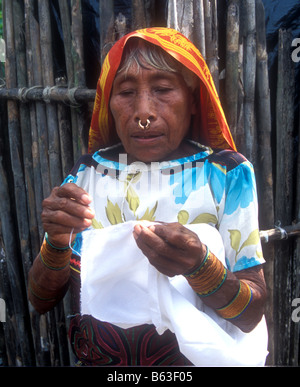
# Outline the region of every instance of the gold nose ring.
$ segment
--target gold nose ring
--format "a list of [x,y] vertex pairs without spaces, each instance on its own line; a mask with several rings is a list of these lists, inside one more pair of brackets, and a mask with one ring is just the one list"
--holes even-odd
[[148,118],[145,125],[142,124],[141,120],[139,120],[138,124],[141,129],[144,130],[145,130],[149,129],[150,125],[150,121]]

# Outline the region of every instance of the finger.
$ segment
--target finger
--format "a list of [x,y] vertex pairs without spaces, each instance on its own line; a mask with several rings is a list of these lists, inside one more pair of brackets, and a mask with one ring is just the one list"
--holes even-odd
[[56,195],[51,196],[43,201],[43,211],[47,210],[56,211],[61,211],[80,218],[85,218],[92,219],[95,215],[94,210],[88,206],[77,202],[77,201],[67,197],[60,197]]
[[150,264],[155,267],[158,271],[167,276],[172,277],[178,274],[181,274],[181,269],[172,261],[165,256],[161,256],[160,254],[157,254],[155,250],[146,244],[141,241],[142,238],[139,238],[135,241],[137,242],[137,246],[141,249],[142,253],[148,258]]
[[47,232],[51,240],[53,236],[58,236],[58,234],[61,238],[64,234],[65,235],[67,236],[67,241],[69,240],[70,236],[71,232],[72,233],[73,239],[77,233],[79,233],[85,230],[87,228],[85,227],[71,227],[64,225],[54,224],[50,223],[46,223],[43,225],[44,227],[45,232]]
[[173,258],[176,254],[176,250],[171,246],[159,237],[152,232],[149,228],[141,225],[136,225],[133,234],[135,238],[137,244],[143,253],[148,259],[150,263],[154,266],[161,272],[166,275],[171,276],[178,274],[182,272],[181,266],[179,261]]
[[134,236],[140,248],[141,247],[147,247],[153,250],[160,251],[162,254],[162,251],[166,248],[166,244],[164,240],[157,235],[152,231],[151,227],[145,227],[145,226],[141,224],[137,224],[134,228]]
[[[173,268],[177,274],[182,274],[199,265],[206,255],[206,246],[202,244],[197,234],[196,234],[185,227],[177,223],[171,223],[173,224],[158,225],[156,224],[149,227],[141,232],[141,239],[140,248],[145,249],[145,244],[153,256],[157,263],[164,265],[161,258],[169,260],[168,265]],[[153,238],[153,233],[159,238],[157,239]],[[155,258],[155,254],[159,255],[160,259]],[[152,233],[152,239],[149,238],[150,232]]]
[[192,248],[194,247],[199,248],[200,242],[198,235],[193,232],[185,227],[178,223],[171,223],[169,224],[163,224],[165,225],[157,224],[151,226],[151,231],[164,240],[175,247],[181,250],[185,250],[188,248]]
[[91,219],[83,217],[78,217],[70,214],[64,211],[57,210],[53,211],[48,209],[44,209],[42,213],[42,219],[43,225],[46,224],[54,224],[57,228],[60,224],[63,227],[80,229],[84,229],[90,226],[92,222],[91,223]]
[[92,201],[92,199],[90,195],[82,188],[73,183],[66,183],[58,188],[57,192],[57,196],[61,197],[65,197],[76,201],[84,205],[89,205]]

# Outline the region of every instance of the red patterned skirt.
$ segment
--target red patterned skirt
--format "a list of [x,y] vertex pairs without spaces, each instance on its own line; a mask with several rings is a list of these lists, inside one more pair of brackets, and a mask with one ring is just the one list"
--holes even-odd
[[168,330],[160,336],[153,325],[143,325],[127,329],[123,329],[106,322],[101,322],[90,316],[85,315],[83,316],[77,315],[72,318],[69,333],[70,341],[75,355],[82,365],[94,366],[125,366],[129,365],[138,366],[138,365],[145,366],[157,365],[173,366],[192,365],[180,352],[175,335]]
[[174,334],[168,330],[161,335],[158,334],[154,325],[147,324],[127,329],[123,329],[109,323],[100,321],[91,316],[79,314],[80,286],[80,258],[73,255],[71,261],[71,276],[70,281],[71,289],[72,309],[75,316],[70,320],[69,337],[72,348],[75,355],[81,365],[94,366],[125,366],[129,365],[136,366],[173,366],[192,365],[184,355],[180,352],[176,338]]

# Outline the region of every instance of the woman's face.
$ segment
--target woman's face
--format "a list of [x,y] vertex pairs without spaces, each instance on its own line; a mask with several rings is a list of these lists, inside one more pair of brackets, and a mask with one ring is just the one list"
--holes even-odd
[[[110,107],[115,123],[117,133],[131,162],[137,160],[145,162],[168,160],[179,158],[179,148],[190,127],[191,115],[195,113],[195,106],[192,93],[180,74],[163,71],[151,67],[138,69],[134,64],[126,74],[120,72],[116,77],[113,84],[110,102]],[[148,118],[150,122],[150,128],[144,130],[139,127],[139,120],[145,125]]]

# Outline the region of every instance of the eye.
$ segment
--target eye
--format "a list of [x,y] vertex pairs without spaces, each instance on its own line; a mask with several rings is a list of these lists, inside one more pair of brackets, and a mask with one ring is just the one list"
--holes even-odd
[[134,94],[134,90],[130,89],[124,89],[126,90],[122,90],[118,93],[122,96],[130,96]]
[[155,92],[159,93],[160,94],[166,94],[172,92],[173,88],[169,87],[157,87],[156,89],[155,87]]

